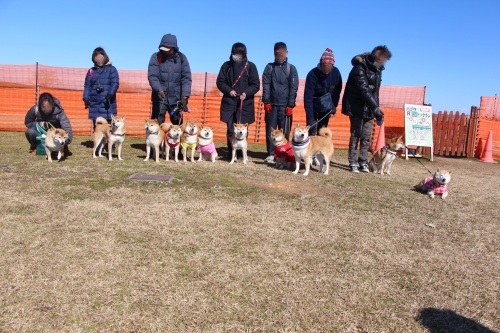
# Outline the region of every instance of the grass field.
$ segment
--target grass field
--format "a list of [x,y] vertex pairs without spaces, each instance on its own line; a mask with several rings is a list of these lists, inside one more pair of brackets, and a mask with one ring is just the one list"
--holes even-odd
[[[73,155],[61,162],[48,163],[43,157],[28,155],[24,133],[2,133],[0,142],[0,229],[0,332],[451,332],[498,332],[500,325],[499,283],[500,279],[499,232],[500,166],[471,160],[437,158],[435,163],[423,161],[433,170],[439,167],[452,170],[451,191],[446,200],[428,198],[411,188],[428,174],[416,161],[395,160],[392,177],[369,174],[353,175],[346,170],[346,151],[337,150],[329,177],[313,172],[307,177],[277,170],[262,163],[262,146],[253,146],[250,165],[230,165],[223,160],[212,163],[143,162],[143,139],[126,137],[122,161],[92,160],[87,137],[77,137],[71,148]],[[170,183],[129,181],[128,177],[135,173],[171,175],[176,178]]]

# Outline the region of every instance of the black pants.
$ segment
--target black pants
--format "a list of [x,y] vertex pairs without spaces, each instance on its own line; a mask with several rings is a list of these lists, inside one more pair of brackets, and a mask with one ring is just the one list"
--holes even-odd
[[360,118],[350,117],[350,132],[351,134],[349,143],[348,158],[350,165],[367,164],[368,157],[368,153],[372,131],[373,119],[366,119]]
[[285,136],[289,141],[290,130],[292,121],[292,117],[286,117],[285,112],[286,106],[277,106],[273,105],[270,113],[265,115],[266,131],[266,146],[268,155],[274,155],[274,144],[271,135],[272,131],[277,128],[283,130]]
[[[238,112],[234,112],[231,118],[226,123],[227,127],[227,131],[226,135],[227,139],[228,155],[228,160],[232,160],[232,149],[231,138],[234,132],[234,124],[237,123],[237,116]],[[237,152],[237,156],[238,158],[243,156],[241,151],[239,149]]]
[[[313,136],[318,134],[319,130],[320,129],[328,126],[329,120],[331,116],[332,115],[328,115],[325,117],[326,113],[315,113],[314,112],[313,117],[307,117],[307,126],[311,126],[309,130],[309,136]],[[315,125],[313,125],[319,120],[321,120]]]
[[30,145],[30,150],[34,150],[36,147],[36,138],[39,134],[39,133],[36,128],[37,127],[30,127],[25,131],[25,135]]
[[[169,113],[170,118],[170,122],[174,125],[181,125],[183,121],[182,120],[182,113],[177,111],[172,112],[176,107],[176,105],[170,105],[166,103],[160,102],[159,105],[159,112],[157,118],[159,124],[161,124],[165,122],[165,117],[166,113]],[[153,118],[154,114],[153,116],[152,114],[152,120],[156,118]]]

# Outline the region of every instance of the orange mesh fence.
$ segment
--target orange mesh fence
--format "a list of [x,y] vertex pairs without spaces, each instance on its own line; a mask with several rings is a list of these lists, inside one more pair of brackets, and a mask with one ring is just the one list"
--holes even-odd
[[493,131],[493,157],[496,159],[500,159],[500,97],[496,96],[482,96],[480,100],[480,117],[478,127],[475,156],[479,158],[482,154],[490,131]]
[[[82,100],[83,84],[87,69],[79,68],[56,67],[39,65],[37,74],[37,65],[0,65],[0,130],[25,131],[24,118],[28,109],[35,104],[37,79],[40,92],[49,92],[59,99],[72,124],[75,134],[90,135],[91,123],[88,117],[88,110],[84,109]],[[144,119],[149,118],[151,110],[151,89],[148,82],[146,70],[119,70],[120,86],[117,94],[118,114],[127,116],[127,135],[144,136]],[[214,128],[216,141],[225,141],[226,125],[219,120],[221,95],[216,86],[217,74],[203,73],[192,73],[192,96],[188,102],[192,113],[183,113],[186,120],[197,120]],[[423,104],[425,96],[425,87],[382,86],[380,93],[380,101],[385,114],[387,136],[400,135],[404,132],[403,107],[405,103]],[[329,127],[333,130],[333,143],[340,148],[347,148],[349,138],[349,119],[340,112],[341,108],[339,104],[337,115],[331,119]],[[249,141],[255,143],[265,143],[265,131],[264,112],[260,102],[261,90],[255,100],[256,122],[250,126]],[[297,102],[292,123],[306,123],[303,99],[305,79],[300,79]]]

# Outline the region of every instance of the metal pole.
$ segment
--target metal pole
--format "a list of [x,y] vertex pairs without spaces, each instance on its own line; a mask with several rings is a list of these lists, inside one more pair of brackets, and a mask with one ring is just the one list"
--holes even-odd
[[39,84],[38,86],[39,80],[39,64],[40,63],[36,62],[36,73],[35,92],[35,104],[39,103],[38,102],[39,92]]
[[206,117],[208,104],[207,97],[208,99],[207,92],[207,79],[208,73],[206,72],[205,71],[204,89],[203,109],[203,122],[201,123],[205,124],[206,122]]

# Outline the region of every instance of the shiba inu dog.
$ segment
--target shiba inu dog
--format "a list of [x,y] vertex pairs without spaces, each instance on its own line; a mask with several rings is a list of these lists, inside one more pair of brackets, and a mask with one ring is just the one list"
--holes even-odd
[[181,125],[183,133],[181,136],[181,144],[184,162],[187,162],[187,152],[189,148],[191,151],[191,162],[195,162],[194,156],[197,143],[198,132],[199,128],[198,121],[192,122],[193,121],[188,121]]
[[320,163],[320,167],[319,171],[323,173],[323,165],[326,164],[326,169],[324,174],[328,176],[330,161],[334,152],[334,148],[332,140],[332,134],[331,130],[325,127],[319,130],[319,135],[309,137],[308,133],[309,129],[309,126],[301,126],[297,124],[294,130],[292,144],[292,148],[295,156],[296,170],[292,173],[297,174],[299,171],[301,160],[304,160],[306,170],[303,175],[306,176],[309,174],[312,155],[316,154]]
[[155,152],[155,162],[159,164],[159,159],[160,149],[164,146],[165,134],[161,128],[157,120],[156,119],[150,120],[152,119],[145,119],[146,139],[146,157],[143,161],[148,161],[150,156],[151,148],[154,148]]
[[247,164],[248,161],[247,150],[248,124],[247,123],[243,124],[234,124],[234,131],[231,137],[232,155],[232,159],[229,164],[233,164],[237,158],[237,150],[241,150],[243,157],[243,164]]
[[386,146],[381,149],[375,153],[369,163],[369,168],[371,172],[377,173],[391,175],[390,170],[392,164],[396,157],[397,151],[405,147],[402,135],[399,137],[393,138],[388,141]]
[[420,191],[427,194],[430,198],[434,198],[436,194],[441,195],[441,198],[444,199],[448,196],[448,186],[451,180],[451,171],[437,169],[436,173],[432,177],[428,177],[420,182],[415,188]]
[[112,116],[111,125],[102,117],[98,117],[96,120],[96,126],[93,133],[93,141],[94,145],[93,150],[93,158],[97,158],[96,154],[99,147],[98,157],[102,157],[102,151],[106,142],[108,145],[108,158],[111,162],[112,158],[112,147],[115,143],[116,145],[118,157],[118,160],[122,160],[121,154],[122,148],[123,143],[125,138],[125,116]]
[[51,153],[57,151],[57,158],[58,162],[61,159],[64,148],[69,137],[68,133],[65,130],[57,128],[58,129],[51,127],[47,132],[45,139],[45,151],[49,162],[52,162],[52,158]]
[[274,151],[274,155],[276,163],[276,168],[281,169],[285,168],[290,170],[292,166],[295,162],[295,159],[292,147],[288,141],[285,137],[283,131],[279,129],[276,129],[271,132],[272,139],[275,146]]
[[168,161],[170,154],[170,149],[173,149],[175,162],[178,162],[178,158],[181,136],[183,131],[179,125],[174,125],[171,123],[164,123],[159,126],[166,134],[165,139],[165,160]]
[[205,160],[209,160],[214,163],[218,155],[215,145],[213,141],[213,127],[201,126],[198,139],[198,145],[197,150],[199,154],[198,162]]

